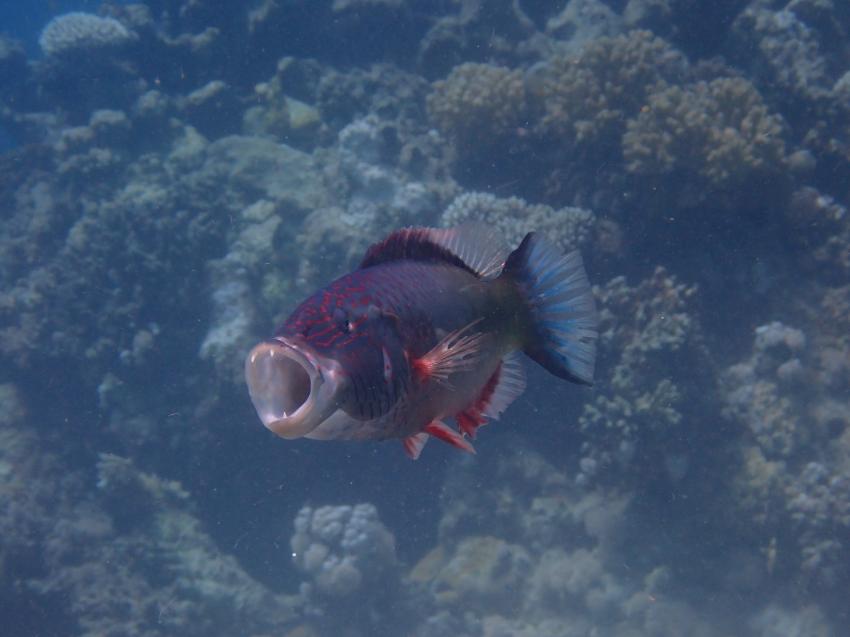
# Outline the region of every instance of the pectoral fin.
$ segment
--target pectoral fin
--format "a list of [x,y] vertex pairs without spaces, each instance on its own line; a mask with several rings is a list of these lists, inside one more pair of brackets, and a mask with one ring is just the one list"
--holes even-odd
[[448,379],[452,374],[472,370],[479,363],[483,346],[487,338],[487,334],[482,332],[473,332],[472,328],[482,319],[478,319],[464,327],[450,333],[440,340],[437,345],[423,356],[413,361],[412,366],[415,375],[422,382],[432,380],[450,386]]

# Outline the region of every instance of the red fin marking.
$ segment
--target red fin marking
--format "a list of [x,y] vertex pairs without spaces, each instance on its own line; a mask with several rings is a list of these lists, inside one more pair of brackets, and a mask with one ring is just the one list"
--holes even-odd
[[504,357],[498,371],[499,375],[489,397],[487,404],[482,406],[481,410],[486,417],[497,419],[517,397],[523,393],[526,387],[526,380],[524,370],[518,353],[511,353]]
[[417,460],[429,438],[429,433],[421,432],[403,439],[402,443],[406,454],[413,460]]
[[486,418],[479,412],[472,413],[469,409],[454,415],[459,428],[463,433],[474,440],[476,437],[478,427],[486,423]]
[[475,454],[474,448],[463,436],[440,421],[434,420],[425,427],[424,432],[433,436],[449,444],[469,453]]
[[451,374],[470,370],[474,368],[477,363],[486,335],[485,333],[465,333],[481,320],[479,319],[464,327],[447,334],[435,347],[420,358],[412,361],[412,367],[415,375],[421,381],[434,380],[449,386],[448,379]]
[[505,357],[482,389],[477,399],[464,410],[456,414],[455,418],[461,431],[474,440],[479,426],[486,424],[489,418],[497,419],[500,415],[524,390],[526,386],[524,372],[518,357],[514,353]]
[[455,416],[460,429],[471,438],[475,439],[478,427],[487,423],[487,418],[485,411],[498,384],[501,373],[502,364],[500,363],[485,385],[476,399],[464,410]]

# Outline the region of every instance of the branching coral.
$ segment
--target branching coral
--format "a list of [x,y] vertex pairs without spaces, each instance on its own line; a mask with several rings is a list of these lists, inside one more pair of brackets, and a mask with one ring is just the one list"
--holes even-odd
[[686,65],[684,57],[663,40],[646,31],[633,31],[625,35],[612,38],[602,37],[588,44],[586,48],[576,55],[554,57],[530,73],[528,80],[532,92],[542,104],[543,113],[535,128],[543,137],[560,139],[563,144],[616,143],[621,136],[625,119],[637,113],[644,104],[646,96],[657,82],[664,80],[673,81],[685,75]]
[[764,456],[770,460],[783,460],[797,452],[810,433],[798,424],[800,415],[787,390],[789,384],[794,382],[802,366],[799,358],[805,349],[806,339],[802,332],[776,322],[757,328],[754,356],[750,361],[733,366],[723,376],[726,401],[725,416],[747,423]]
[[56,521],[45,540],[44,558],[51,575],[36,583],[36,589],[45,594],[62,594],[81,625],[80,635],[120,634],[146,636],[165,630],[186,635],[208,635],[215,631],[245,631],[251,633],[268,629],[292,618],[295,600],[273,594],[245,573],[233,557],[221,554],[195,514],[189,494],[178,484],[138,471],[130,460],[103,453],[98,463],[98,491],[92,501],[80,502]]
[[[770,549],[767,570],[790,574],[798,585],[831,588],[850,580],[850,570],[846,568],[848,547],[845,540],[850,529],[850,467],[847,462],[850,431],[846,402],[829,394],[837,376],[846,378],[844,371],[835,368],[834,359],[841,356],[840,343],[844,336],[830,335],[830,328],[807,339],[800,330],[775,322],[756,329],[753,353],[748,359],[729,368],[721,377],[726,417],[746,428],[740,453],[742,461],[734,474],[733,503],[741,518],[741,529]],[[827,294],[824,305],[832,302]]]
[[[832,10],[831,3],[810,3],[821,4],[820,8],[807,12],[804,6],[807,2],[793,1],[753,2],[735,19],[732,29],[733,42],[737,42],[738,56],[744,64],[759,69],[752,75],[760,80],[763,87],[772,92],[782,101],[788,101],[789,96],[802,97],[808,100],[815,100],[825,97],[834,78],[830,77],[829,61],[824,54],[825,50],[837,45],[841,35],[828,28],[820,34],[815,26],[828,24],[832,21],[823,14]],[[811,21],[806,17],[822,16]]]
[[[509,451],[496,460],[458,463],[447,477],[450,484],[491,484],[493,488],[482,490],[446,490],[441,524],[442,543],[416,566],[410,578],[428,588],[442,625],[449,621],[442,613],[466,619],[467,630],[452,629],[452,634],[515,635],[560,635],[591,634],[595,628],[608,635],[676,635],[680,625],[699,626],[694,635],[708,635],[693,609],[675,598],[672,569],[662,564],[648,565],[653,558],[651,548],[642,544],[640,564],[634,561],[634,510],[629,500],[600,490],[586,494],[565,473],[517,440],[506,446]],[[483,631],[473,629],[469,621],[480,617]],[[624,563],[635,564],[628,574],[620,570]],[[425,630],[416,635],[446,634]],[[630,539],[626,544],[621,541],[626,534]],[[564,460],[559,452],[557,464]]]
[[775,175],[783,169],[785,157],[782,118],[770,112],[756,89],[746,80],[739,78],[722,78],[685,87],[669,86],[657,89],[648,96],[646,107],[635,117],[629,120],[623,140],[623,154],[630,172],[640,175],[673,175],[690,183],[692,188],[729,189],[758,177]]
[[[607,367],[608,373],[598,381],[602,388],[592,403],[586,405],[579,422],[586,439],[582,449],[580,481],[586,482],[605,477],[621,483],[623,473],[631,476],[636,471],[647,479],[658,474],[674,481],[682,478],[695,458],[684,449],[678,449],[669,442],[675,431],[679,439],[687,439],[686,432],[702,431],[701,421],[707,414],[706,402],[711,386],[705,386],[710,364],[702,339],[702,332],[693,306],[697,288],[680,283],[663,269],[658,267],[652,277],[631,288],[622,277],[615,278],[598,292],[601,301],[600,342],[602,354],[616,357]],[[691,382],[683,383],[682,378],[692,378]],[[635,464],[635,458],[642,458],[642,463]]]
[[801,553],[801,570],[806,576],[817,578],[820,583],[831,587],[850,578],[850,567],[847,563],[847,537],[850,532],[850,471],[837,471],[818,462],[811,462],[806,464],[802,472],[786,487],[787,509],[799,538]]
[[521,72],[487,64],[466,63],[454,68],[446,79],[435,82],[427,101],[429,116],[443,134],[450,140],[461,155],[478,154],[482,148],[488,148],[516,136],[519,128],[526,125],[528,116],[525,86]]

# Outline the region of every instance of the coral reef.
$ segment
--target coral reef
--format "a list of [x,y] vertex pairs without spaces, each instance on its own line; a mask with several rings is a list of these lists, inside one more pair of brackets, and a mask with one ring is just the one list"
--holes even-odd
[[296,616],[297,598],[274,594],[248,576],[232,557],[222,553],[204,529],[186,491],[178,484],[139,471],[125,458],[103,453],[97,462],[97,480],[55,453],[44,451],[45,442],[30,427],[31,411],[15,386],[1,385],[0,390],[3,418],[0,422],[0,491],[5,504],[0,520],[3,537],[3,576],[0,596],[8,613],[19,618],[18,628],[54,632],[71,630],[81,636],[112,634],[147,636],[173,632],[189,635],[229,634],[257,634],[288,623]]
[[756,89],[746,80],[739,78],[723,78],[688,86],[670,86],[657,89],[649,94],[645,106],[637,116],[629,120],[623,139],[623,152],[629,172],[642,176],[667,176],[665,183],[682,183],[689,193],[681,199],[696,204],[724,192],[737,191],[756,180],[777,182],[781,181],[785,160],[782,119],[770,112]]
[[591,42],[577,54],[555,56],[533,71],[528,80],[535,98],[542,102],[543,113],[534,126],[536,132],[544,138],[557,139],[561,144],[581,147],[598,153],[601,149],[619,142],[625,120],[640,110],[648,94],[659,81],[675,82],[685,76],[686,60],[666,42],[646,31],[636,30],[625,35],[613,37],[601,37]]
[[[147,0],[86,3],[87,12],[58,14],[51,3],[30,35],[11,19],[0,42],[0,607],[16,635],[223,635],[481,637],[682,635],[842,635],[850,564],[850,214],[850,12],[837,0],[685,0],[277,1]],[[413,466],[381,446],[270,444],[243,393],[244,350],[312,290],[347,269],[390,227],[487,223],[514,247],[529,230],[544,232],[564,250],[582,250],[601,310],[598,373],[593,389],[568,388],[530,368],[528,390],[475,458],[424,458]]]
[[375,620],[381,613],[392,614],[389,609],[381,608],[398,597],[400,572],[395,549],[395,537],[379,520],[376,508],[370,504],[339,506],[305,507],[300,510],[294,521],[295,532],[290,541],[293,559],[297,567],[309,579],[302,583],[300,593],[307,603],[306,614],[329,631],[345,630],[351,632],[359,624],[363,634],[390,634],[382,624],[375,625]]
[[786,459],[794,455],[805,442],[810,432],[804,427],[799,426],[798,415],[794,413],[793,403],[788,391],[806,374],[800,359],[806,348],[806,339],[801,331],[774,322],[757,328],[753,356],[750,361],[733,366],[726,372],[725,383],[727,387],[726,398],[727,415],[751,425],[753,435],[761,452],[769,459],[778,460]]
[[[785,216],[792,233],[792,241],[798,252],[802,267],[816,274],[819,280],[828,284],[841,285],[848,280],[850,273],[850,218],[847,207],[831,196],[811,186],[804,186],[792,194],[785,209]],[[838,319],[841,313],[835,313],[834,317]]]
[[287,94],[287,75],[293,65],[293,59],[280,59],[275,75],[268,81],[259,83],[255,86],[254,91],[258,104],[245,110],[243,128],[246,134],[258,136],[268,136],[305,150],[311,150],[318,142],[322,133],[322,123],[320,115],[314,107]]
[[830,65],[825,54],[827,50],[839,43],[828,44],[824,38],[843,38],[840,28],[836,34],[837,21],[832,24],[833,28],[824,32],[815,25],[831,22],[819,17],[827,7],[817,7],[818,2],[796,0],[791,2],[752,2],[734,21],[732,32],[738,44],[738,53],[745,66],[758,66],[759,72],[753,74],[762,87],[786,102],[788,95],[815,101],[826,97],[836,77],[830,78]]
[[484,64],[465,63],[454,68],[445,80],[435,82],[427,100],[429,114],[432,120],[462,158],[471,154],[488,153],[488,145],[499,146],[508,143],[520,134],[520,129],[527,124],[529,115],[524,79],[520,71]]
[[462,63],[491,63],[510,64],[520,57],[533,56],[542,45],[535,36],[537,27],[557,11],[557,6],[543,3],[503,2],[496,0],[484,0],[480,2],[455,5],[455,11],[435,19],[418,44],[418,62],[422,73],[430,79],[444,76],[454,67]]
[[[657,268],[653,275],[632,288],[623,277],[616,277],[598,291],[600,303],[600,345],[607,364],[598,384],[603,388],[584,408],[578,425],[587,438],[583,443],[578,480],[583,484],[600,480],[621,483],[626,474],[633,488],[648,487],[656,480],[677,483],[707,458],[691,451],[693,442],[705,433],[703,425],[711,411],[711,363],[695,308],[697,288],[679,282],[662,268]],[[692,441],[684,448],[674,444],[675,439]],[[647,374],[641,370],[664,369],[663,373]]]
[[[846,459],[850,422],[846,416],[846,400],[829,397],[829,389],[838,377],[844,383],[848,370],[839,362],[847,349],[835,335],[821,334],[812,342],[802,331],[775,322],[756,329],[753,351],[748,359],[729,368],[723,375],[726,416],[748,429],[741,452],[745,458],[734,477],[735,505],[742,515],[742,528],[764,546],[772,545],[776,556],[771,563],[771,571],[794,574],[793,580],[818,588],[830,589],[850,579],[850,571],[845,567],[847,548],[843,539],[850,528],[850,474]],[[824,298],[824,305],[833,301],[834,292]]]
[[449,630],[461,635],[579,635],[597,630],[614,635],[646,634],[675,635],[684,621],[699,635],[715,635],[696,610],[676,597],[671,588],[670,569],[661,563],[650,566],[644,561],[626,576],[620,569],[633,560],[627,556],[629,543],[623,541],[624,528],[634,523],[634,510],[627,500],[602,491],[582,492],[568,475],[516,441],[509,453],[494,461],[458,463],[448,477],[452,483],[483,483],[497,486],[482,492],[453,491],[444,496],[440,547],[425,556],[414,568],[409,578],[429,590],[437,609],[415,634],[428,637]]
[[326,506],[315,509],[303,507],[294,521],[295,532],[290,541],[295,562],[299,569],[309,577],[318,595],[334,598],[341,598],[354,596],[365,587],[372,588],[383,578],[390,584],[397,567],[394,537],[380,521],[375,506],[368,504],[361,504],[353,506]]
[[46,560],[53,575],[37,585],[43,593],[63,593],[69,597],[69,609],[81,624],[85,636],[119,631],[129,635],[152,635],[164,630],[196,635],[233,631],[257,632],[289,622],[294,616],[295,600],[272,594],[247,575],[231,556],[223,556],[193,513],[187,493],[177,484],[140,472],[126,459],[104,453],[98,463],[99,501],[109,513],[105,514],[83,504],[58,523],[46,539]]

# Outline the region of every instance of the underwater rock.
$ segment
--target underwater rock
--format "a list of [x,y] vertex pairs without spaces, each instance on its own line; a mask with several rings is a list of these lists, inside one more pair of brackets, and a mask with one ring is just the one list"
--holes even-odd
[[310,156],[303,152],[264,138],[233,135],[218,140],[210,144],[206,154],[205,172],[227,179],[231,187],[252,198],[262,198],[293,209],[293,213],[302,215],[323,205],[327,197],[321,176]]

